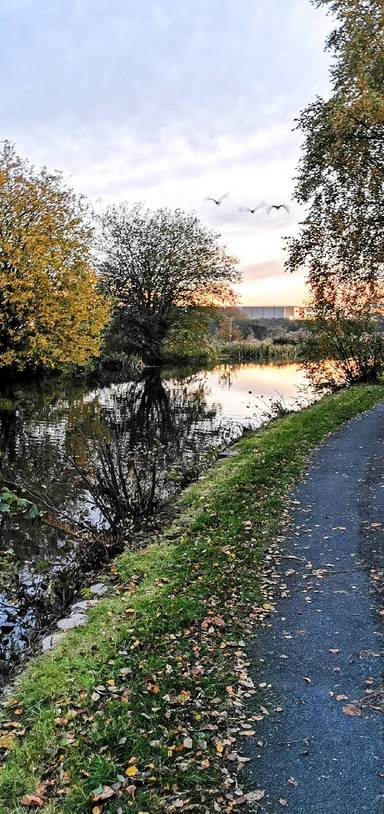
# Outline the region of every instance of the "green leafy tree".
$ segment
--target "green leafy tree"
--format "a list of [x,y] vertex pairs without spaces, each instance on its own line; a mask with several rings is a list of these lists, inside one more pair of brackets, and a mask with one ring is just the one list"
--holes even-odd
[[215,313],[215,309],[208,307],[203,307],[194,306],[187,308],[182,308],[178,317],[170,328],[164,343],[164,349],[166,358],[172,360],[194,360],[209,357],[213,350],[212,338],[209,334],[209,325]]
[[124,204],[108,208],[102,220],[102,253],[100,261],[100,270],[105,289],[114,298],[115,308],[123,312],[127,338],[131,351],[138,352],[148,364],[159,365],[164,357],[164,343],[170,332],[185,323],[186,310],[196,307],[225,304],[234,300],[231,284],[239,279],[234,260],[218,242],[218,235],[204,227],[195,215],[178,210],[160,209],[153,211],[144,209],[140,204],[130,208]]
[[303,154],[299,167],[296,190],[296,199],[307,206],[307,213],[298,235],[288,241],[289,254],[287,265],[291,272],[303,266],[307,268],[309,281],[317,300],[327,299],[327,284],[361,283],[373,284],[382,278],[384,266],[384,10],[382,0],[316,0],[315,5],[327,7],[336,18],[337,26],[328,38],[327,47],[333,58],[331,70],[332,93],[328,100],[318,98],[305,109],[297,125],[304,135]]
[[91,262],[91,242],[93,234],[84,202],[64,185],[60,174],[36,169],[17,155],[12,145],[5,141],[0,152],[0,367],[9,367],[21,370],[28,368],[59,368],[74,364],[82,365],[98,353],[103,329],[108,317],[108,308],[105,298],[98,293],[96,275]]

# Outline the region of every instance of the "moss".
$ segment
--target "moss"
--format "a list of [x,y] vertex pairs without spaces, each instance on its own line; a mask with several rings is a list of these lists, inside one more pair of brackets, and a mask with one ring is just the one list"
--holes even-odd
[[[179,499],[180,514],[172,534],[167,533],[140,552],[122,554],[110,567],[115,579],[113,593],[92,609],[86,627],[69,632],[54,653],[33,659],[14,690],[26,734],[9,754],[0,774],[0,812],[22,812],[19,802],[22,794],[33,791],[42,779],[52,778],[58,789],[65,771],[64,795],[55,797],[44,810],[74,814],[90,810],[91,791],[122,776],[130,760],[138,767],[135,798],[108,799],[102,812],[145,811],[160,812],[163,798],[175,792],[186,794],[199,811],[209,810],[210,792],[220,783],[219,759],[206,727],[226,705],[226,687],[234,680],[232,650],[224,645],[240,635],[250,604],[261,599],[257,569],[266,548],[282,521],[287,490],[302,472],[310,451],[341,423],[384,399],[384,387],[361,386],[326,397],[311,407],[278,420],[262,430],[248,435],[237,444],[237,455],[216,463],[202,480],[188,488]],[[200,725],[205,762],[192,755],[180,766],[180,741],[188,731],[197,739]],[[208,615],[213,613],[224,627],[207,636],[203,628]],[[244,532],[244,522],[252,523],[252,536]],[[205,665],[202,675],[194,675],[199,664]],[[98,699],[91,695],[102,684]],[[4,716],[13,715],[6,707]]]

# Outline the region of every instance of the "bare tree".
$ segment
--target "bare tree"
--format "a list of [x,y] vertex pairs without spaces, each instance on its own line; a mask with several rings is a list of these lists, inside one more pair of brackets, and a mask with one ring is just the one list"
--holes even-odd
[[102,251],[100,261],[100,271],[104,287],[113,297],[116,309],[123,315],[123,323],[132,351],[139,352],[147,364],[156,365],[161,364],[163,343],[169,332],[187,308],[197,305],[225,304],[235,301],[231,284],[239,280],[239,274],[235,268],[236,258],[230,256],[224,247],[218,243],[219,235],[205,228],[194,214],[189,214],[179,210],[159,209],[151,212],[139,204],[130,209],[125,203],[108,209],[102,219]]

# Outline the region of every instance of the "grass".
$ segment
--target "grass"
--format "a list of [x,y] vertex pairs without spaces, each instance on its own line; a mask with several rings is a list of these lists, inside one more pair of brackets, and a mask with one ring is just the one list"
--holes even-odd
[[[228,721],[235,718],[236,700],[242,694],[235,668],[236,644],[248,622],[251,605],[263,602],[257,569],[269,544],[282,522],[287,490],[300,476],[310,451],[344,421],[369,408],[384,397],[383,386],[361,386],[326,397],[309,408],[276,421],[264,429],[247,436],[236,445],[237,455],[217,463],[202,480],[188,488],[180,498],[178,518],[162,537],[140,552],[123,554],[111,566],[111,594],[93,609],[86,627],[69,632],[54,653],[31,660],[4,708],[2,734],[16,733],[0,775],[0,814],[25,811],[20,802],[25,793],[41,793],[45,814],[89,812],[147,814],[182,811],[211,812],[225,780],[223,756],[227,748]],[[103,792],[112,795],[104,801],[96,800]]]
[[219,347],[219,352],[222,357],[229,361],[233,361],[242,362],[246,361],[265,362],[286,362],[295,360],[300,357],[301,347],[300,343],[295,342],[284,344],[275,343],[270,339],[253,342],[243,341],[238,341],[222,343]]
[[230,362],[241,362],[250,361],[263,363],[274,362],[286,362],[293,361],[302,357],[303,344],[293,340],[282,343],[273,339],[268,339],[252,341],[245,340],[235,341],[213,341],[203,350],[196,352],[192,345],[189,351],[179,353],[169,350],[166,356],[167,363],[196,362],[216,363],[222,360]]

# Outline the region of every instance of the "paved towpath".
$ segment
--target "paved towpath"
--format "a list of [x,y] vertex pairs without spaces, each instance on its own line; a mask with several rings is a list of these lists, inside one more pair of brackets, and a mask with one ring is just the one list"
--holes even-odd
[[270,683],[273,688],[265,690],[265,708],[283,710],[272,714],[256,724],[256,737],[246,739],[247,754],[251,759],[247,766],[249,787],[266,790],[259,811],[275,814],[285,811],[298,814],[384,814],[384,721],[381,682],[383,641],[379,599],[372,580],[384,566],[384,407],[383,403],[345,425],[314,452],[304,480],[295,490],[292,520],[283,548],[281,575],[288,588],[288,597],[279,599],[276,612],[270,618],[271,626],[263,629],[255,640],[251,651],[254,683]]

